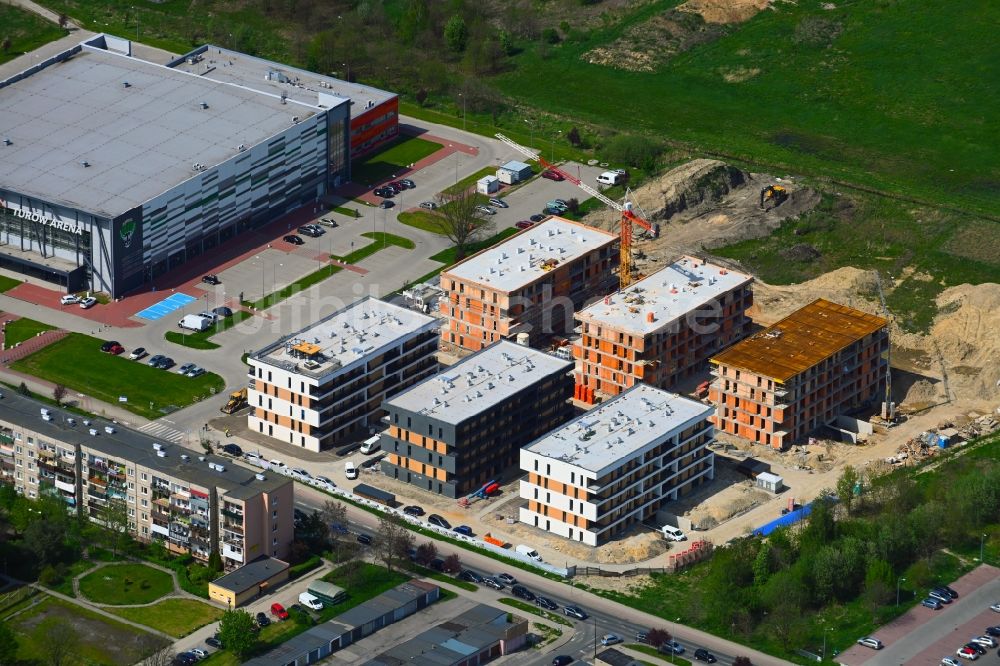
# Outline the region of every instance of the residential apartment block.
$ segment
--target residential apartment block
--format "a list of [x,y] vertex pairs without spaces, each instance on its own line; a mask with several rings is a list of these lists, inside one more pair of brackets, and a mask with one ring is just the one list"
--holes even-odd
[[618,253],[618,235],[557,217],[553,217],[512,237],[504,242],[475,254],[442,273],[440,284],[446,297],[440,299],[441,312],[449,321],[442,331],[442,339],[463,348],[476,351],[499,340],[514,339],[521,333],[527,334],[530,344],[537,345],[549,335],[564,335],[573,328],[573,313],[587,301],[612,291],[617,281]]
[[716,378],[710,387],[709,397],[716,405],[715,423],[719,429],[780,450],[849,411],[877,402],[883,394],[888,368],[889,333],[886,319],[819,298],[768,328],[717,355],[711,360]]
[[383,473],[429,491],[455,498],[468,495],[500,476],[506,468],[517,464],[519,447],[571,418],[572,362],[513,343],[501,341],[466,358],[386,402],[390,428],[382,434],[381,449],[389,453],[381,464]]
[[433,317],[369,297],[336,312],[301,331],[269,345],[248,358],[250,378],[248,400],[252,410],[248,418],[250,430],[317,452],[349,437],[368,433],[383,415],[382,404],[386,398],[434,373],[437,368],[436,353],[440,322]]
[[218,456],[199,454],[106,421],[91,421],[21,396],[6,393],[0,401],[0,468],[4,482],[13,484],[18,492],[32,499],[47,494],[61,499],[79,515],[100,524],[107,520],[109,503],[124,501],[130,533],[141,541],[158,542],[174,553],[189,553],[203,562],[216,549],[229,569],[263,556],[286,558],[293,536],[293,480],[274,474],[255,473]]
[[687,255],[659,271],[576,313],[581,335],[574,341],[573,352],[577,360],[576,383],[585,389],[579,397],[592,402],[592,395],[613,396],[639,383],[667,389],[706,366],[711,355],[745,337],[750,331],[751,322],[745,313],[752,303],[752,277]]
[[520,521],[551,533],[593,546],[600,545],[636,524],[652,518],[665,503],[682,497],[700,484],[714,478],[714,453],[707,447],[713,440],[714,430],[710,420],[713,410],[704,404],[639,383],[520,450],[520,467],[528,476],[520,482],[520,495],[528,504],[520,509]]

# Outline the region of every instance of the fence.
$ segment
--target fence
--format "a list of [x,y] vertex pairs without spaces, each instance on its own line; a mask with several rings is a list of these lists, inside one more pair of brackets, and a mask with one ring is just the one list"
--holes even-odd
[[694,541],[687,550],[677,554],[669,556],[669,563],[667,567],[654,568],[640,567],[623,570],[605,570],[598,567],[575,567],[575,575],[592,575],[606,577],[630,577],[640,575],[646,575],[654,573],[674,573],[710,557],[714,549],[713,543],[706,541]]

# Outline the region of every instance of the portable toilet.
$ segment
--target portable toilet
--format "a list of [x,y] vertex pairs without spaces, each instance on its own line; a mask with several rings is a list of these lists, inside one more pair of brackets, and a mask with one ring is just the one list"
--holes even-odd
[[500,185],[499,179],[494,176],[487,175],[477,181],[477,194],[492,195],[499,191]]

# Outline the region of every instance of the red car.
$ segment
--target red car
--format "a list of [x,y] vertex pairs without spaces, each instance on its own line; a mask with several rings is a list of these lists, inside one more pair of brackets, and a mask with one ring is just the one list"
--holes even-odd
[[270,608],[271,614],[275,616],[280,620],[286,620],[289,618],[289,614],[280,603],[273,603]]
[[563,181],[564,177],[556,171],[547,170],[542,172],[541,176],[544,178],[555,181]]
[[516,223],[515,227],[519,229],[526,229],[531,227],[535,224],[532,221],[523,220]]

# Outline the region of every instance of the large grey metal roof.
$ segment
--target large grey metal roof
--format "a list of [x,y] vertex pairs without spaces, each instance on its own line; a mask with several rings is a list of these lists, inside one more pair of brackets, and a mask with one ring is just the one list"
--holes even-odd
[[288,569],[290,565],[282,560],[265,556],[257,559],[236,569],[213,581],[214,585],[234,592],[238,594],[257,586]]
[[105,217],[115,217],[195,176],[194,163],[212,167],[235,156],[241,144],[248,148],[287,129],[296,115],[303,119],[319,111],[318,107],[293,100],[283,105],[279,97],[170,68],[92,46],[80,44],[34,72],[16,75],[0,83],[0,137],[11,141],[0,143],[0,187]]

